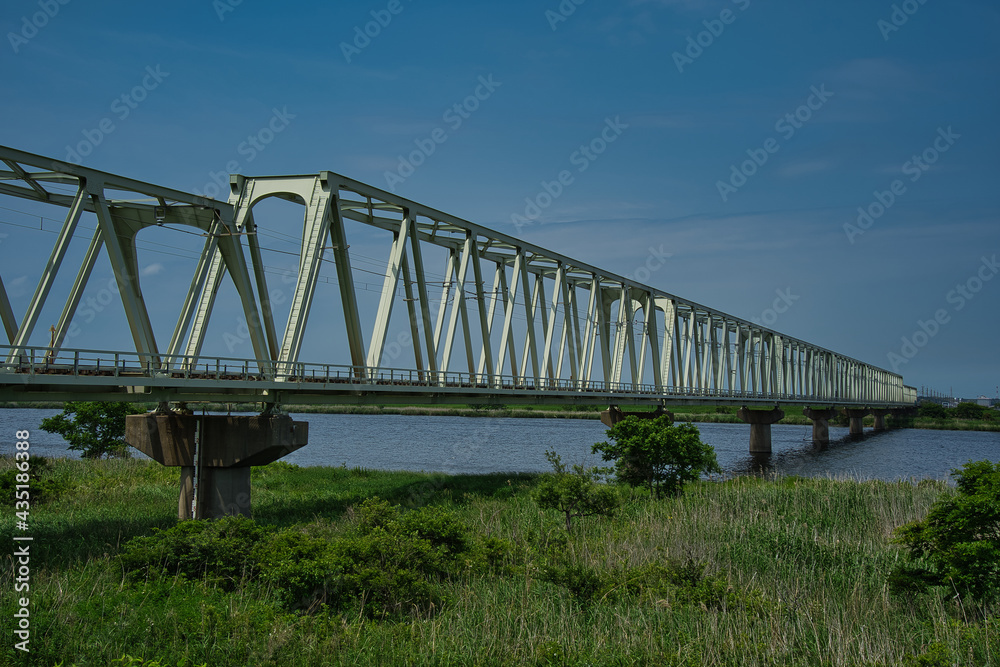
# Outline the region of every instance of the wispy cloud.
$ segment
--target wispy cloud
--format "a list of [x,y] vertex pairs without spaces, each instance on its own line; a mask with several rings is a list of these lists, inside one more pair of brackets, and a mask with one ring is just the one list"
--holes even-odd
[[9,297],[14,298],[24,296],[28,293],[27,286],[28,276],[22,275],[10,281],[7,285],[7,289]]

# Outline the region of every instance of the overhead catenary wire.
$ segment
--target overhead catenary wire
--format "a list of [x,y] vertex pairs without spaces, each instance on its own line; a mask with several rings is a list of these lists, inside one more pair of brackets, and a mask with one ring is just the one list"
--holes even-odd
[[[201,254],[190,250],[169,244],[148,240],[135,239],[137,248],[164,255],[197,260]],[[447,282],[449,289],[448,298],[450,304],[456,295],[450,290],[454,280],[425,280],[425,284],[444,287]],[[352,272],[361,272],[371,274],[383,279],[387,277],[386,273],[358,267],[352,265]],[[57,230],[37,229],[31,226],[0,220],[0,224],[7,224],[37,231],[43,231],[53,234],[59,234]],[[299,253],[263,246],[260,250],[299,257]],[[201,233],[179,228],[175,225],[162,225],[161,227],[201,237]],[[287,275],[287,270],[264,265],[265,272],[280,275]],[[478,292],[466,288],[463,292],[463,297],[467,299],[478,299]],[[352,253],[352,257],[358,257],[379,265],[383,264],[376,259],[367,257],[358,253]],[[51,217],[37,216],[42,220],[48,220],[61,226],[65,221]],[[2,209],[34,217],[33,213],[1,206]],[[566,317],[564,306],[560,303],[556,305],[555,314]],[[78,224],[77,231],[94,232],[96,228]],[[289,242],[300,242],[292,236],[278,232],[269,236],[286,236]],[[324,276],[320,276],[322,283],[336,285],[340,283]],[[526,317],[516,311],[512,317],[521,322],[526,322]],[[369,288],[368,283],[362,283],[361,290],[373,292],[382,290]],[[524,306],[523,302],[518,302],[518,293],[515,289],[513,306]],[[176,251],[172,252],[147,247],[153,245]],[[335,265],[335,261],[322,257],[322,261]],[[577,320],[581,324],[586,324],[586,319],[578,316]],[[441,274],[428,272],[428,277],[437,277]],[[411,282],[416,282],[415,276],[410,276]],[[401,293],[397,290],[397,297],[403,298]],[[498,288],[489,293],[499,292]],[[74,231],[74,239],[79,235]],[[139,220],[133,218],[134,223]]]
[[[202,253],[162,242],[135,239],[136,247],[144,251],[186,259],[198,260]],[[561,330],[572,316],[562,301],[553,304],[540,302],[533,310],[536,320],[536,327],[541,325],[537,320],[540,308],[559,320],[557,327]],[[447,287],[447,304],[452,305],[458,293],[453,291],[454,279],[429,271],[425,271],[425,285]],[[301,245],[301,238],[276,230],[261,230],[259,226],[255,226],[258,237],[265,236],[280,242]],[[508,291],[514,293],[511,303],[515,308],[511,319],[526,324],[528,318],[521,312],[524,302],[515,286],[511,286]],[[40,223],[46,220],[61,226],[64,220],[37,214],[0,205],[0,209],[32,217],[39,217]],[[495,307],[497,300],[506,306],[507,300],[503,298],[502,290],[496,285],[483,296],[493,300],[489,306]],[[352,272],[369,274],[382,279],[389,277],[384,271],[376,271],[351,264]],[[175,224],[167,223],[159,227],[203,238],[203,233],[185,229]],[[350,257],[378,266],[385,266],[383,261],[355,252]],[[301,253],[260,245],[262,251],[299,257]],[[381,286],[355,282],[355,289],[370,292],[382,292]],[[288,269],[264,265],[265,274],[288,276]],[[32,230],[58,234],[56,230],[40,229],[0,219],[0,223]],[[466,288],[462,292],[462,298],[469,300],[478,300],[478,290]],[[574,319],[578,328],[591,324],[586,317],[578,315]],[[319,275],[318,280],[326,284],[339,285],[338,280]],[[79,231],[94,232],[96,228],[78,224],[74,239]],[[619,328],[625,325],[621,320],[608,322],[612,327]],[[403,287],[397,287],[396,298],[405,299]],[[321,256],[321,261],[336,266],[336,261]],[[70,186],[64,186],[65,192],[75,194],[77,189]],[[412,284],[418,282],[413,274],[408,277]],[[128,221],[139,222],[137,218],[124,217]],[[440,300],[430,299],[433,304],[438,305]],[[443,278],[439,280],[426,280],[428,278]]]

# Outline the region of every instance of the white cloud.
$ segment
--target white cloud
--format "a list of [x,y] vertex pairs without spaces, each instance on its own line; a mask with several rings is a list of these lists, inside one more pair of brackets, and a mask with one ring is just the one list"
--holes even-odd
[[28,275],[23,275],[14,279],[7,284],[7,289],[9,297],[14,298],[20,297],[28,294],[27,285]]
[[153,263],[143,268],[140,273],[142,277],[158,275],[164,270],[164,266],[160,263]]

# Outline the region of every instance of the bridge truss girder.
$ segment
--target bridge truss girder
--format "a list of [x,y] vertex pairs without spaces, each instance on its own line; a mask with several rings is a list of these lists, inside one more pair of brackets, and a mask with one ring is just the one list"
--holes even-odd
[[[232,176],[229,202],[224,203],[0,147],[0,157],[10,169],[0,171],[0,193],[61,205],[69,212],[24,319],[18,326],[0,276],[0,317],[11,345],[8,364],[28,342],[82,210],[93,211],[100,222],[63,310],[51,355],[57,356],[98,252],[108,251],[137,352],[153,369],[166,370],[198,365],[218,291],[228,273],[238,292],[254,352],[253,362],[264,378],[277,378],[302,361],[300,357],[325,253],[330,252],[336,269],[351,374],[361,382],[382,373],[387,338],[395,316],[411,338],[412,369],[422,382],[458,368],[479,386],[502,388],[509,379],[520,386],[594,387],[596,383],[647,390],[650,398],[683,395],[751,400],[794,399],[809,403],[905,404],[909,397],[899,375],[645,285],[331,172],[298,176],[264,177]],[[165,354],[159,351],[142,295],[135,260],[135,237],[143,228],[165,222],[202,229],[207,238]],[[254,219],[254,206],[270,196],[296,202],[304,207],[299,264],[285,330],[279,339],[256,230],[268,221]],[[374,323],[367,330],[362,324],[351,264],[345,220],[383,230],[391,237]],[[446,257],[440,296],[434,299],[425,259],[432,248]],[[62,195],[45,188],[50,182],[77,187],[76,196]],[[150,197],[149,203],[111,197],[118,190]]]
[[[256,299],[238,236],[232,222],[232,208],[226,204],[187,193],[31,154],[0,146],[0,158],[9,169],[0,171],[0,193],[68,208],[68,213],[22,320],[18,325],[11,311],[9,298],[0,278],[0,308],[11,349],[7,358],[8,364],[18,356],[17,349],[28,346],[38,318],[48,299],[83,210],[94,213],[98,223],[53,333],[51,344],[53,357],[61,348],[99,255],[104,249],[108,254],[136,351],[154,367],[160,367],[160,353],[141,289],[136,257],[136,236],[144,228],[167,224],[193,227],[205,233],[208,239],[203,257],[219,258],[231,276],[245,308],[248,321],[258,320],[253,310]],[[63,194],[51,186],[69,186],[76,191],[72,196]],[[255,340],[255,353],[266,359],[266,349]]]

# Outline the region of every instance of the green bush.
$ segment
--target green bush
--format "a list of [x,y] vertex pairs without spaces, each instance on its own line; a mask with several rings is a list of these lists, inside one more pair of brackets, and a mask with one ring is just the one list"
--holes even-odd
[[971,402],[961,402],[953,410],[956,418],[963,419],[978,420],[993,421],[995,414],[991,408]]
[[[38,505],[53,501],[71,489],[73,485],[71,481],[54,475],[51,464],[46,458],[39,456],[32,456],[29,461],[28,479],[29,491],[29,501],[31,505]],[[0,495],[3,499],[5,505],[14,506],[16,498],[15,493],[18,484],[17,475],[21,474],[19,469],[12,467],[0,472]]]
[[542,565],[539,571],[539,579],[565,588],[572,597],[583,604],[587,604],[608,593],[611,587],[609,578],[594,568],[577,563],[551,563]]
[[343,563],[332,546],[331,536],[319,526],[314,525],[290,528],[278,532],[253,550],[253,558],[258,563],[262,578],[275,592],[278,599],[284,607],[292,611],[313,613],[325,605],[336,607],[340,602],[343,592]]
[[267,531],[246,517],[228,517],[219,520],[185,521],[165,530],[154,529],[154,535],[134,538],[125,545],[119,557],[122,567],[134,577],[181,576],[191,579],[203,579],[216,583],[228,591],[238,587],[242,581],[252,579],[258,571],[257,559],[253,557],[255,545],[267,536]]
[[738,599],[725,578],[706,574],[706,564],[691,558],[684,560],[670,558],[634,567],[601,569],[569,560],[564,556],[558,556],[543,563],[538,572],[539,579],[565,588],[574,599],[584,605],[600,600],[632,599],[655,605],[664,603],[701,606],[712,609],[735,605]]
[[951,667],[956,664],[952,657],[951,653],[943,643],[939,642],[934,642],[929,646],[927,651],[917,655],[910,654],[904,655],[902,663],[903,667]]
[[701,441],[698,429],[691,423],[674,426],[668,414],[652,419],[643,419],[631,416],[623,419],[606,432],[611,442],[595,443],[592,451],[601,453],[604,460],[616,462],[614,469],[619,480],[633,486],[646,485],[655,498],[665,490],[677,495],[681,493],[684,483],[698,479],[701,473],[721,472],[713,448]]
[[892,571],[889,580],[891,587],[898,592],[924,591],[928,586],[945,586],[961,596],[979,600],[990,600],[1000,598],[1000,463],[994,464],[988,461],[970,462],[961,469],[951,471],[957,483],[957,493],[941,496],[932,506],[924,519],[906,524],[896,529],[893,541],[906,547],[908,559]]
[[707,608],[718,608],[734,599],[727,581],[722,577],[705,574],[706,564],[691,558],[684,560],[668,558],[660,562],[654,562],[641,566],[628,569],[625,573],[626,586],[631,593],[655,600],[660,599],[681,603],[703,605]]
[[546,451],[546,457],[553,466],[554,472],[542,478],[533,492],[532,497],[542,509],[553,509],[564,513],[566,530],[570,530],[572,526],[572,519],[576,517],[599,516],[612,516],[618,505],[618,499],[613,490],[596,482],[597,469],[585,469],[579,465],[573,465],[571,470],[567,469],[560,456],[552,451]]
[[228,590],[239,588],[270,592],[286,610],[312,614],[325,609],[379,618],[429,613],[439,608],[446,598],[444,584],[451,578],[471,572],[500,571],[509,561],[510,544],[496,538],[475,542],[468,529],[452,512],[435,506],[405,512],[376,497],[361,503],[345,526],[322,522],[278,530],[261,526],[242,516],[210,521],[186,521],[147,537],[135,538],[125,545],[119,560],[132,579],[180,576],[205,581]]
[[471,541],[467,527],[461,522],[453,512],[441,507],[427,506],[400,515],[399,526],[402,534],[426,541],[444,555],[451,556],[463,555],[471,549]]

